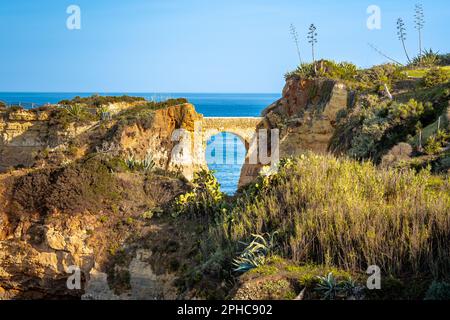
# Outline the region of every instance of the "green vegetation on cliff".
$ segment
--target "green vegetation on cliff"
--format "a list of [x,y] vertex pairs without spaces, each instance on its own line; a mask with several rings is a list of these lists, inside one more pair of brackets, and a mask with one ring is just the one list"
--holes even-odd
[[[216,208],[221,209],[213,215],[222,217],[222,223],[209,225],[207,236],[202,242],[203,264],[200,268],[206,272],[213,261],[229,272],[234,268],[231,262],[248,249],[253,253],[246,253],[247,260],[240,258],[234,261],[262,268],[271,256],[276,255],[296,265],[314,264],[346,270],[357,278],[364,274],[369,265],[379,265],[385,281],[390,277],[399,280],[411,278],[411,286],[417,285],[414,279],[425,281],[425,286],[413,294],[414,298],[424,298],[424,291],[433,279],[448,279],[450,260],[448,253],[450,217],[450,185],[448,179],[432,175],[426,169],[418,173],[411,170],[389,170],[379,169],[369,162],[362,163],[348,159],[309,154],[296,158],[282,160],[278,174],[263,176],[240,192],[238,196],[230,202],[228,211],[221,203],[226,200],[218,198]],[[255,234],[265,239],[256,246],[245,248],[252,240],[256,241]],[[191,219],[198,219],[204,210],[195,213],[185,212]],[[194,203],[203,202],[204,196],[189,200]],[[404,290],[413,290],[406,284]]]
[[[69,124],[73,123],[77,125],[87,124],[91,122],[106,120],[117,120],[126,123],[130,123],[133,121],[145,120],[150,118],[154,111],[182,104],[187,103],[187,100],[183,98],[175,99],[170,99],[160,102],[148,101],[143,98],[125,96],[121,97],[99,96],[91,96],[93,97],[81,98],[77,97],[69,101],[68,100],[60,102],[61,107],[54,109],[51,119],[53,124],[66,128]],[[108,106],[113,103],[125,103],[130,105],[117,113],[117,115],[112,116]]]
[[70,100],[62,100],[57,104],[66,105],[83,104],[90,107],[99,107],[110,104],[115,103],[123,103],[144,102],[146,98],[138,97],[134,97],[125,95],[121,96],[107,96],[93,95],[89,97],[82,97],[84,98],[78,96]]
[[[419,157],[428,153],[424,149],[428,144],[433,144],[433,139],[437,140],[438,128],[444,135],[449,133],[447,122],[447,110],[450,98],[450,78],[447,72],[448,66],[442,66],[445,55],[438,55],[430,50],[423,54],[420,61],[416,59],[411,65],[404,67],[394,64],[385,64],[366,69],[360,69],[348,62],[337,63],[333,61],[323,60],[310,64],[305,63],[301,65],[294,71],[286,75],[286,79],[314,79],[321,78],[330,79],[345,84],[347,88],[355,93],[355,99],[352,107],[342,111],[338,114],[334,136],[328,149],[337,155],[345,155],[361,160],[370,159],[377,163],[381,163],[384,156],[388,155],[392,148],[401,143],[409,143],[413,148],[408,156]],[[445,150],[448,142],[443,140],[439,150]],[[429,159],[422,158],[423,162],[421,168],[430,163]],[[450,167],[439,166],[439,170],[445,170]],[[420,78],[411,78],[412,73],[415,77],[420,74]]]

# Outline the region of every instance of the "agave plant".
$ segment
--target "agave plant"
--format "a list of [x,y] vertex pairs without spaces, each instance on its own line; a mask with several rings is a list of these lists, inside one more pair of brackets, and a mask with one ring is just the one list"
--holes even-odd
[[431,49],[427,50],[424,50],[422,54],[418,56],[413,59],[413,65],[423,67],[432,67],[436,66],[440,64],[441,60],[439,53],[440,52],[435,52]]
[[318,276],[319,282],[315,290],[320,293],[324,300],[334,300],[338,294],[340,290],[340,289],[337,282],[335,277],[334,277],[332,272],[330,272],[327,276],[323,277]]
[[323,277],[318,276],[319,282],[315,290],[321,295],[324,300],[333,300],[337,298],[351,297],[355,295],[358,287],[356,283],[352,278],[339,282],[337,280],[331,271],[327,276]]
[[271,234],[266,234],[262,236],[256,234],[252,234],[253,238],[252,242],[248,244],[241,242],[242,244],[246,245],[246,246],[242,253],[238,257],[233,260],[233,264],[235,267],[232,271],[243,273],[260,266],[265,264],[267,257],[273,252],[275,244],[275,237],[278,232],[275,232]]
[[140,160],[136,158],[134,154],[130,155],[125,161],[125,162],[127,166],[130,170],[141,170],[147,173],[152,171],[156,165],[156,164],[153,159],[151,152],[148,152],[143,160]]
[[344,295],[348,297],[348,296],[352,296],[355,295],[355,291],[356,291],[358,287],[355,281],[351,278],[348,279],[339,283],[339,291]]
[[142,162],[142,166],[145,172],[151,172],[154,168],[156,164],[155,163],[152,156],[151,152],[147,152],[146,156]]
[[77,103],[77,104],[70,105],[64,106],[64,109],[73,117],[77,119],[80,119],[84,112],[83,106],[82,105]]
[[137,169],[135,168],[139,167],[139,162],[135,157],[134,155],[130,155],[125,161],[126,164],[129,169],[132,170]]

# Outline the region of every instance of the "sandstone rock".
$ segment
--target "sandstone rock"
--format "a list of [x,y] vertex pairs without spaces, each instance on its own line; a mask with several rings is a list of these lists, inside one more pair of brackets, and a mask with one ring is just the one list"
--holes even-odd
[[295,289],[289,279],[279,275],[275,276],[264,276],[251,279],[240,279],[234,291],[235,291],[232,295],[232,300],[281,300],[292,299],[291,296],[296,297]]
[[[182,173],[187,179],[191,180],[195,171],[205,167],[206,163],[194,159],[190,159],[185,163],[176,159],[176,153],[172,154],[173,147],[177,144],[180,153],[187,152],[192,153],[192,144],[194,140],[194,127],[196,121],[202,121],[203,116],[197,113],[193,105],[188,103],[182,105],[156,110],[150,127],[146,128],[139,123],[127,126],[122,131],[119,138],[120,149],[127,154],[131,154],[140,159],[144,159],[148,152],[151,154],[157,166],[165,170],[173,171]],[[173,140],[173,132],[178,129],[184,129],[187,137],[180,136],[177,142]],[[194,152],[194,158],[198,153]]]
[[[264,118],[259,129],[280,129],[280,158],[302,154],[306,151],[312,151],[318,153],[326,153],[335,130],[336,118],[341,110],[351,107],[354,93],[347,89],[345,85],[336,81],[327,79],[302,79],[294,77],[287,80],[283,92],[282,98],[265,109],[261,114]],[[262,166],[258,164],[248,164],[248,156],[242,170],[239,185],[242,186],[254,180]]]
[[98,267],[94,267],[89,273],[89,279],[86,285],[85,293],[80,297],[84,300],[146,300],[169,299],[177,299],[177,290],[173,284],[174,276],[167,273],[160,275],[155,274],[149,260],[152,251],[142,249],[138,249],[135,256],[125,271],[130,274],[130,290],[117,295],[108,284],[108,275],[98,270]]
[[136,256],[129,265],[131,292],[131,299],[147,300],[168,299],[177,299],[177,291],[173,284],[175,277],[168,272],[160,275],[155,274],[152,267],[149,262],[151,251],[141,249],[136,252]]
[[119,300],[119,296],[116,295],[109,287],[107,279],[107,274],[99,271],[93,267],[89,274],[89,280],[86,287],[85,292],[81,297],[82,300]]

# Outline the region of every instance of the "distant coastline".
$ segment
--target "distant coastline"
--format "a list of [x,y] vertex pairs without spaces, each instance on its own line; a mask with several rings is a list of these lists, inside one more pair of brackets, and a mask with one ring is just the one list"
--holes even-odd
[[[119,96],[126,95],[143,97],[149,100],[159,101],[171,98],[178,98],[182,97],[187,99],[196,106],[197,111],[207,116],[216,117],[232,116],[235,117],[259,116],[261,111],[266,107],[281,97],[279,93],[186,93],[159,93],[145,92],[137,93],[113,92],[111,93],[97,93],[100,95]],[[20,92],[0,92],[0,100],[10,104],[24,104],[24,107],[31,108],[31,104],[42,105],[49,103],[54,104],[65,99],[71,99],[77,96],[84,97],[91,96],[96,93],[84,92]]]

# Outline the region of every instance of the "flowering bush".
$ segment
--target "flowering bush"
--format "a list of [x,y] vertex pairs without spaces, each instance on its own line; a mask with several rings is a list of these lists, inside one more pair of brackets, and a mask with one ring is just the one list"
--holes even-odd
[[215,217],[218,214],[227,212],[226,201],[225,203],[224,195],[220,190],[220,185],[214,175],[214,171],[203,170],[202,171],[195,173],[193,184],[194,187],[192,191],[181,195],[176,198],[173,207],[172,216],[176,217],[182,214],[186,214],[206,216],[211,216]]

